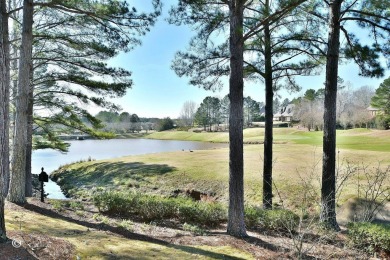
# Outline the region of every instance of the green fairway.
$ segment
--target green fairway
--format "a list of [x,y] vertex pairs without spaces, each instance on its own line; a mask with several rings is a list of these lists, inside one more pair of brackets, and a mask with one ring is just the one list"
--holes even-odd
[[[376,151],[390,152],[390,131],[386,131],[367,129],[353,129],[349,130],[337,130],[337,148],[344,149]],[[285,142],[300,144],[305,144],[315,146],[322,146],[323,131],[310,132],[294,128],[274,128],[274,142],[278,143]],[[227,132],[221,132],[201,133],[177,131],[167,131],[163,132],[156,132],[146,136],[146,138],[168,140],[185,140],[192,141],[215,142],[228,142],[229,140]],[[264,128],[250,128],[244,130],[244,142],[248,143],[253,142],[262,142],[264,139]]]

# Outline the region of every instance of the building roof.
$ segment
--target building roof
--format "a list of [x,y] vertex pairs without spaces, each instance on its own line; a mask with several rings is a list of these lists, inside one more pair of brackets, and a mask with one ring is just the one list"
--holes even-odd
[[282,108],[282,109],[275,114],[274,115],[273,117],[275,118],[286,117],[293,117],[294,109],[295,105],[293,104],[288,104],[287,106],[283,107]]
[[282,109],[282,114],[280,115],[285,116],[291,116],[292,118],[293,114],[293,113],[295,105],[293,104],[288,104],[287,106]]

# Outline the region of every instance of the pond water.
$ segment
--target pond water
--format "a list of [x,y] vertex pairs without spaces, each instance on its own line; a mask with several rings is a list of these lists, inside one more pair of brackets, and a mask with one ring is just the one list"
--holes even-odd
[[[82,140],[68,141],[71,145],[67,153],[63,153],[50,149],[48,149],[33,151],[32,158],[32,170],[33,174],[39,174],[41,170],[41,166],[49,174],[63,165],[81,160],[86,160],[89,158],[98,160],[101,159],[107,159],[131,155],[136,155],[154,153],[175,151],[184,150],[200,150],[227,147],[227,144],[210,143],[186,141],[164,140],[142,139],[112,139],[110,140]],[[65,199],[65,197],[56,183],[49,180],[49,182],[45,184],[45,192],[49,193],[48,198]]]

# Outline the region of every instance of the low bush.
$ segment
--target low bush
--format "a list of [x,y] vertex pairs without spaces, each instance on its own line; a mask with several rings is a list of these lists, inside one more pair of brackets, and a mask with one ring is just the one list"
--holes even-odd
[[58,211],[62,211],[66,208],[69,207],[69,202],[65,200],[64,201],[62,200],[56,200],[52,199],[51,201],[50,199],[50,204],[52,205],[53,209],[57,210]]
[[52,199],[48,201],[50,202],[50,203],[55,210],[62,211],[66,209],[71,209],[75,211],[80,210],[84,210],[84,206],[82,202],[78,201],[70,200],[58,200]]
[[99,212],[106,212],[110,214],[116,214],[121,215],[126,214],[129,210],[130,208],[129,201],[135,198],[131,198],[131,196],[127,196],[123,193],[117,192],[109,192],[105,191],[105,192],[95,194],[93,197],[93,201],[94,205],[98,208]]
[[262,214],[262,210],[259,208],[258,207],[246,206],[245,209],[245,223],[247,228],[255,228],[259,226],[260,218]]
[[390,256],[390,225],[365,222],[353,222],[348,224],[348,236],[353,247],[358,248],[364,251],[371,253],[378,252],[382,252],[386,254],[384,255]]
[[150,221],[155,220],[168,219],[177,217],[177,207],[176,203],[173,199],[154,196],[148,196],[144,195],[138,197],[138,201],[133,205],[133,209],[134,213],[138,214],[142,219]]
[[245,223],[248,228],[259,228],[277,231],[290,231],[295,230],[299,223],[299,216],[291,211],[282,209],[266,210],[258,207],[248,206],[245,209]]
[[184,223],[183,226],[183,230],[186,231],[193,233],[195,235],[204,236],[202,235],[207,235],[207,231],[204,229],[198,226],[189,224],[188,223]]
[[179,218],[184,222],[194,223],[205,226],[215,226],[227,220],[227,211],[226,207],[219,203],[213,202],[198,202],[190,200],[183,201],[182,201],[178,205]]
[[136,193],[111,192],[109,191],[96,194],[93,198],[94,204],[100,212],[105,212],[109,214],[118,215],[124,217],[129,217],[136,216],[144,220],[149,221],[174,218],[180,220],[181,222],[194,223],[205,226],[215,226],[226,221],[227,212],[226,207],[219,203],[213,202],[197,202],[190,199],[180,198],[167,198],[149,195],[143,195]]
[[[183,223],[189,223],[203,226],[212,227],[227,221],[227,207],[221,203],[215,202],[209,202],[195,201],[185,198],[166,198],[158,196],[135,193],[129,193],[105,191],[97,194],[93,197],[94,205],[102,212],[123,217],[137,217],[143,220],[150,221],[166,219],[176,219]],[[247,228],[261,228],[278,231],[289,231],[294,230],[297,226],[299,221],[299,217],[291,211],[279,209],[275,210],[266,210],[248,205],[245,209],[245,220]]]
[[192,128],[189,126],[180,126],[175,129],[178,131],[188,131]]
[[123,228],[121,229],[126,230],[132,232],[134,231],[134,223],[132,221],[128,220],[122,220],[118,225],[118,227]]
[[84,210],[84,206],[82,202],[78,201],[71,201],[69,205],[70,208],[74,210]]

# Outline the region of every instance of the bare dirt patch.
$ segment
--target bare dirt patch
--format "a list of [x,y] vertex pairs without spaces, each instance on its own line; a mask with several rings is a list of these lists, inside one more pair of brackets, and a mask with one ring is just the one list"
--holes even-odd
[[37,234],[27,233],[20,231],[8,231],[7,235],[10,240],[4,244],[0,244],[0,253],[1,251],[0,259],[8,260],[19,259],[27,260],[34,259],[40,259],[44,260],[55,259],[74,259],[74,246],[70,243],[64,240],[56,238],[41,234]]

